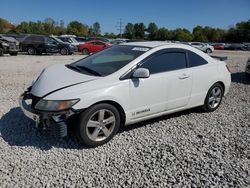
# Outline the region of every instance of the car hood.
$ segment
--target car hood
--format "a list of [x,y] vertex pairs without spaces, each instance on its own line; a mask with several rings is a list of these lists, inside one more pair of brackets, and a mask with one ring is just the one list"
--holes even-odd
[[44,97],[44,96],[64,88],[72,86],[78,84],[94,80],[99,78],[99,77],[87,75],[85,74],[79,73],[68,68],[65,65],[61,64],[56,64],[45,68],[37,79],[32,86],[31,93],[36,96],[39,97]]

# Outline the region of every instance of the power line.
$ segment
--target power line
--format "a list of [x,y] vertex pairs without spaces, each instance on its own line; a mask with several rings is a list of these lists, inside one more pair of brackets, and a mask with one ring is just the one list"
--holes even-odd
[[115,26],[119,32],[121,38],[124,28],[124,25],[125,27],[124,23],[120,17],[119,22],[118,21],[116,26]]

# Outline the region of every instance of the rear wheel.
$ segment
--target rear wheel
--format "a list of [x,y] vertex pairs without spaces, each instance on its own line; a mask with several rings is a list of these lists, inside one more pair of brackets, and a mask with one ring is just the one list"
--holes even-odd
[[27,50],[28,54],[31,55],[36,55],[36,51],[33,47],[29,47]]
[[206,53],[212,53],[212,50],[208,48],[206,51]]
[[69,50],[65,47],[60,50],[61,55],[69,55]]
[[204,103],[203,108],[205,111],[210,112],[214,111],[218,108],[221,103],[223,97],[224,91],[222,85],[219,83],[215,83],[209,90],[208,92]]
[[83,49],[82,52],[83,55],[89,55],[89,50],[87,49]]
[[0,56],[3,56],[4,55],[4,51],[1,47],[0,49]]
[[98,104],[91,107],[81,114],[79,127],[77,130],[78,139],[84,144],[90,147],[95,147],[106,143],[113,138],[113,137],[119,129],[120,123],[120,115],[117,109],[113,106],[109,104],[105,103],[100,103],[102,104]]

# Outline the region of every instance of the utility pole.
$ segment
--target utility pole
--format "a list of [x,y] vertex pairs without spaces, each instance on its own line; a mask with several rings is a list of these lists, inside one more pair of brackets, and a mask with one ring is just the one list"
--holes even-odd
[[122,37],[122,35],[124,28],[124,23],[120,17],[119,22],[118,21],[116,27],[119,32],[120,37]]

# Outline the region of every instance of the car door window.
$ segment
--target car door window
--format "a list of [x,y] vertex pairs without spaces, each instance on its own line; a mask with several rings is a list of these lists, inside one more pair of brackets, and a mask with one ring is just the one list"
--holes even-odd
[[157,55],[156,55],[147,60],[147,61],[140,66],[143,68],[147,68],[150,72],[150,74],[160,73],[163,72],[176,70],[186,68],[186,54],[183,52],[166,52],[168,53],[164,53]]
[[188,52],[188,57],[189,67],[194,67],[204,65],[208,63],[207,61],[197,54],[193,52],[189,51]]

